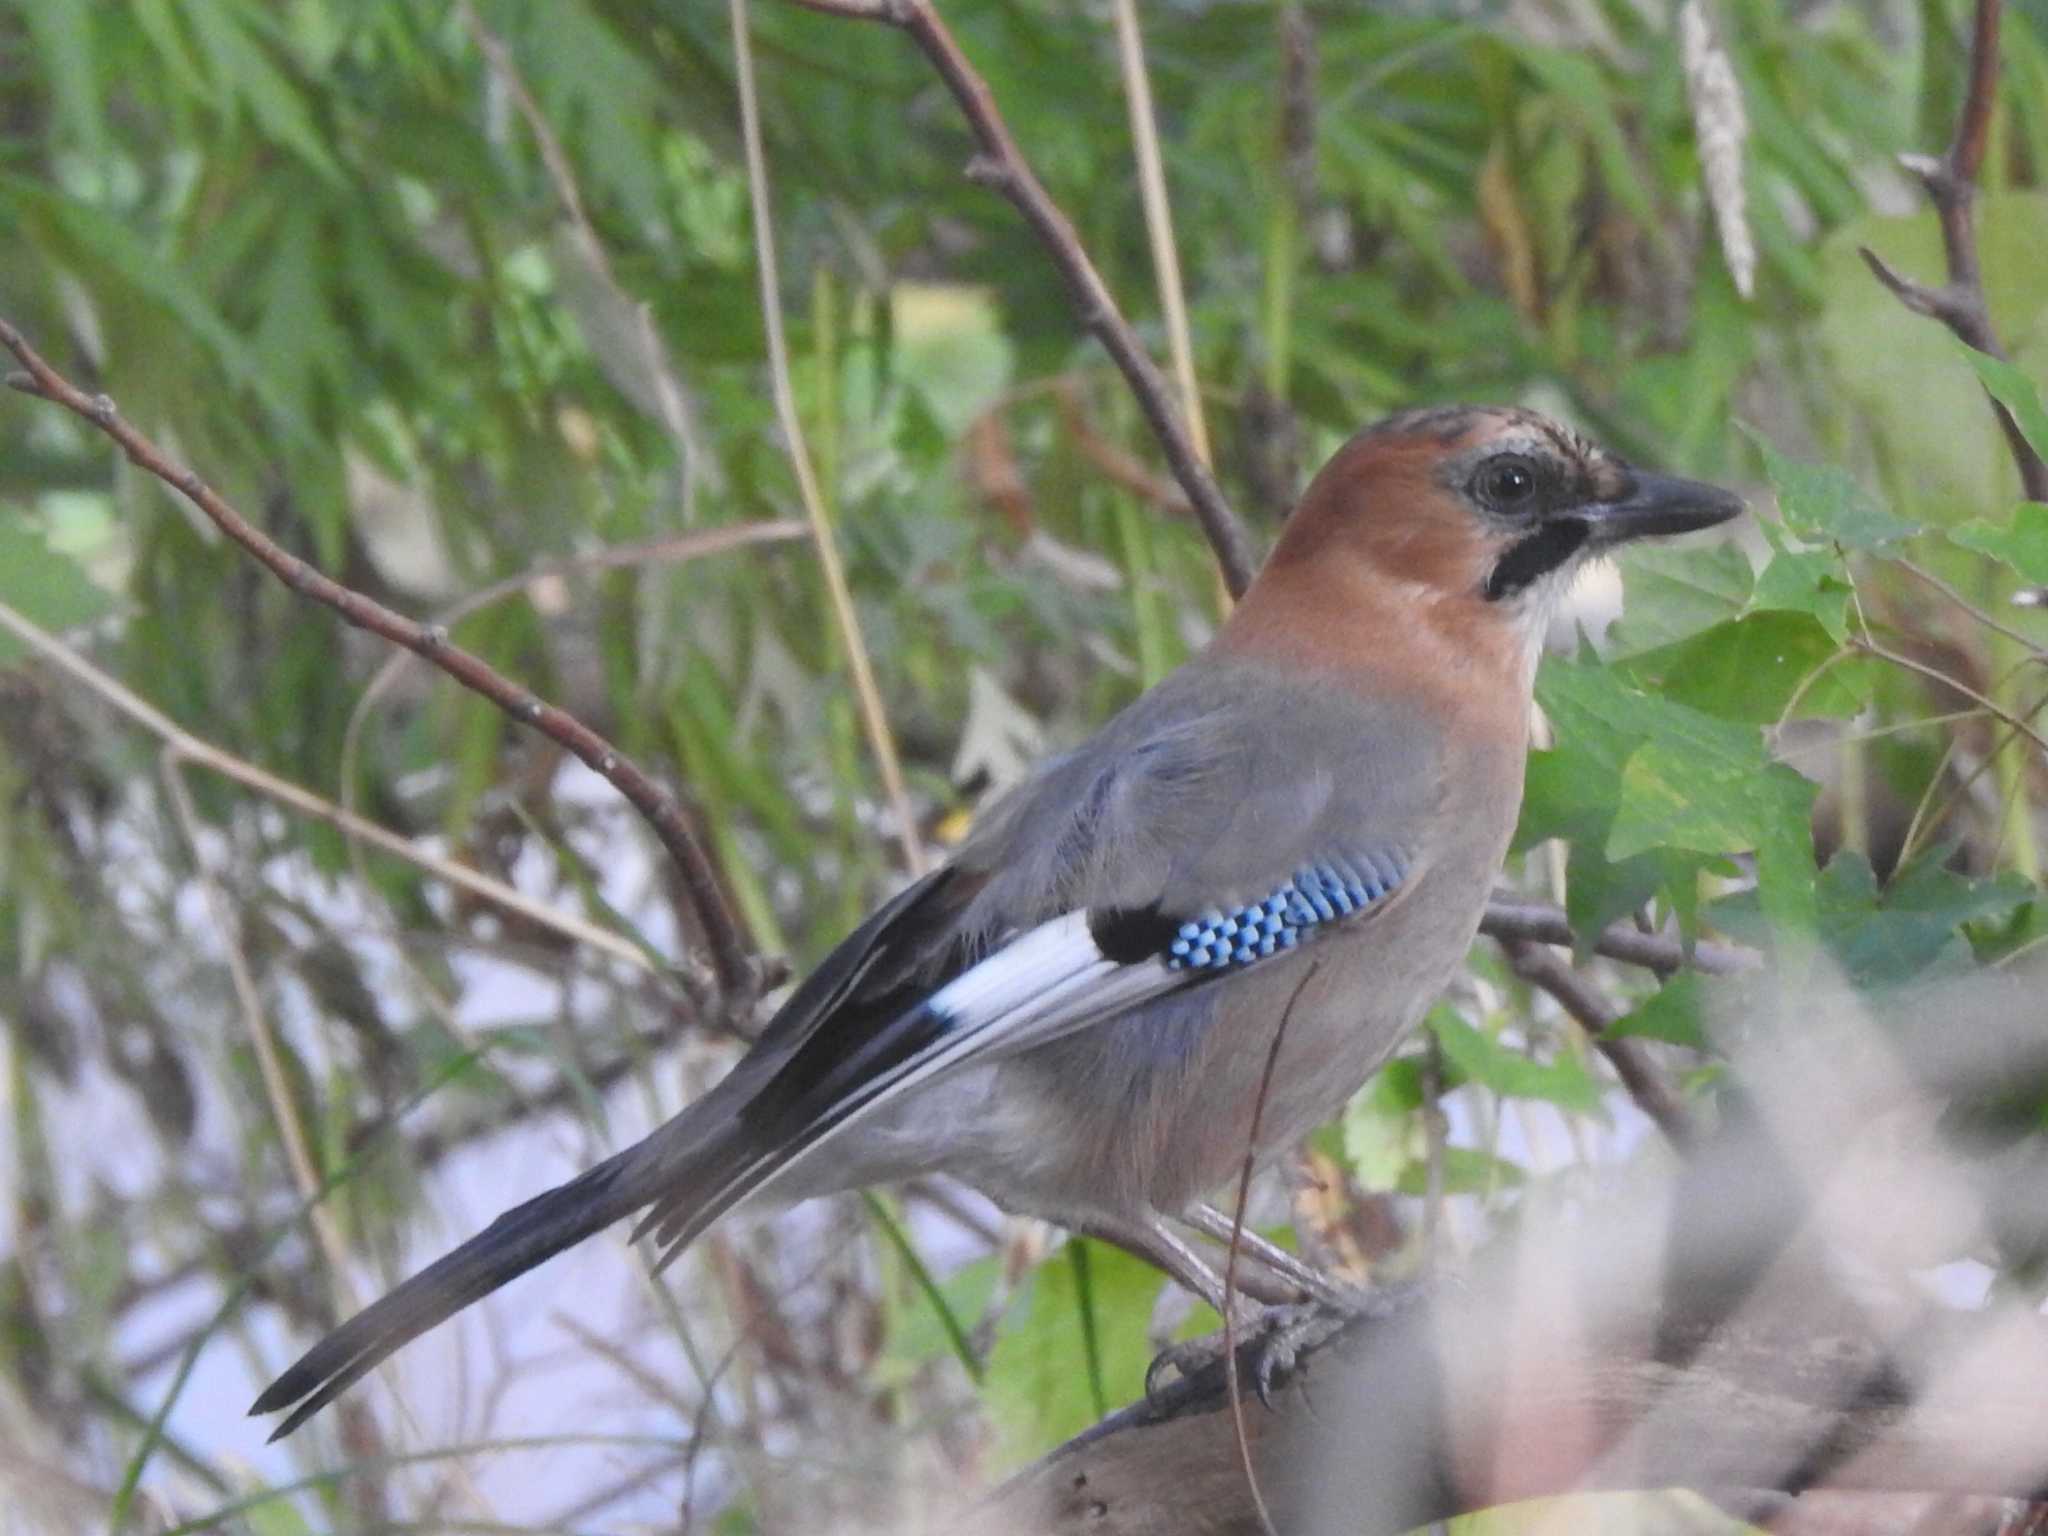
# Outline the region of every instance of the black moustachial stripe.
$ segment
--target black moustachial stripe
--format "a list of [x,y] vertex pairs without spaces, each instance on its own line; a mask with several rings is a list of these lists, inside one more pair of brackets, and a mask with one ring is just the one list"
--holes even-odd
[[1487,600],[1497,601],[1520,592],[1542,577],[1562,566],[1578,552],[1590,535],[1589,525],[1578,518],[1564,517],[1551,520],[1513,544],[1502,556],[1487,579],[1484,590]]

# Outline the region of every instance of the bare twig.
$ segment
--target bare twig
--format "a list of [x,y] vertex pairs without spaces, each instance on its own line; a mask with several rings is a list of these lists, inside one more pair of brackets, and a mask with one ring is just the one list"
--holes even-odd
[[2022,719],[1987,696],[1936,667],[1880,645],[1866,634],[1849,641],[1852,647],[1878,659],[1912,672],[1951,690],[1975,704],[2024,736],[2043,752],[2048,754],[2048,740]]
[[1891,564],[1938,593],[1975,621],[2021,646],[2030,655],[2041,657],[2048,654],[2037,640],[2004,623],[1972,602],[1951,584],[1907,559],[1894,557]]
[[[1701,941],[1689,950],[1681,941],[1658,934],[1646,934],[1623,923],[1604,929],[1593,942],[1593,952],[1624,963],[1639,966],[1666,977],[1687,968],[1714,975],[1736,974],[1759,967],[1763,958],[1755,951],[1739,945]],[[1490,901],[1479,931],[1503,943],[1523,941],[1570,946],[1576,939],[1565,911],[1555,905],[1498,894]]]
[[864,727],[889,799],[906,864],[913,874],[923,874],[927,863],[903,777],[893,735],[882,703],[820,484],[813,469],[794,396],[783,329],[770,191],[761,131],[745,0],[730,0],[730,22],[734,45],[744,149],[751,199],[763,318],[774,402],[852,676]]
[[1172,401],[1170,389],[1092,263],[1070,221],[1045,190],[1014,139],[984,78],[973,68],[929,0],[795,0],[807,9],[838,17],[883,22],[904,31],[928,59],[966,117],[981,152],[965,168],[969,178],[1006,196],[1033,229],[1069,286],[1082,326],[1097,337],[1123,374],[1175,476],[1186,491],[1232,595],[1240,595],[1251,579],[1256,563],[1248,535],[1209,474],[1195,440]]
[[1175,516],[1190,516],[1193,510],[1179,484],[1158,475],[1122,447],[1102,437],[1091,424],[1078,391],[1068,380],[1057,380],[1052,393],[1061,423],[1084,458],[1118,486],[1162,511]]
[[1612,1002],[1589,980],[1546,945],[1523,940],[1508,941],[1504,946],[1516,974],[1553,997],[1582,1027],[1597,1049],[1607,1058],[1633,1101],[1658,1125],[1672,1145],[1682,1151],[1694,1145],[1698,1137],[1690,1112],[1677,1094],[1632,1040],[1612,1038],[1607,1033],[1622,1015]]
[[518,720],[560,744],[618,789],[650,825],[674,862],[699,913],[719,981],[732,996],[747,997],[757,988],[755,962],[720,888],[715,870],[693,835],[675,798],[621,751],[576,718],[554,707],[475,656],[451,644],[444,630],[423,625],[330,578],[253,526],[196,472],[176,462],[141,431],[122,418],[110,396],[89,395],[69,382],[8,322],[0,318],[0,342],[22,365],[27,375],[7,380],[15,387],[62,407],[110,437],[134,464],[183,495],[233,542],[247,551],[290,589],[333,609],[348,623],[414,652]]
[[384,827],[348,811],[290,781],[278,777],[191,734],[64,643],[6,605],[0,603],[0,627],[91,690],[127,718],[152,734],[180,759],[199,764],[274,801],[330,825],[522,919],[554,929],[591,948],[644,970],[652,968],[648,957],[638,946],[616,933],[542,905],[509,886],[454,861],[438,857]]
[[[1947,282],[1938,288],[1903,276],[1868,247],[1859,247],[1860,254],[1878,280],[1908,309],[1939,321],[1968,346],[2004,361],[2008,356],[1990,319],[1983,287],[1973,209],[1998,84],[2002,0],[1977,0],[1973,22],[1968,83],[1953,142],[1944,156],[1900,155],[1900,164],[1919,179],[1938,216],[1946,256]],[[2048,466],[2030,445],[2006,406],[1986,392],[2029,500],[2048,501]]]

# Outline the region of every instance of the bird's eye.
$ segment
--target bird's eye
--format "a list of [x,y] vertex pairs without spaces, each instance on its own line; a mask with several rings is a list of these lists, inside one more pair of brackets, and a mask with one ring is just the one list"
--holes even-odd
[[1523,457],[1508,455],[1491,460],[1481,468],[1476,478],[1475,489],[1486,504],[1500,511],[1520,510],[1530,502],[1537,490],[1537,477],[1533,466]]

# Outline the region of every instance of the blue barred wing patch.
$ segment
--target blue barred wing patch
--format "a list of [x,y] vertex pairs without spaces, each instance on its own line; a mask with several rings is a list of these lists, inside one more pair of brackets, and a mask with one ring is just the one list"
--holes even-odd
[[1164,956],[1170,970],[1219,972],[1245,966],[1298,945],[1320,926],[1348,917],[1386,898],[1408,874],[1409,862],[1397,849],[1359,856],[1336,856],[1304,866],[1264,898],[1225,910],[1212,908],[1178,926]]

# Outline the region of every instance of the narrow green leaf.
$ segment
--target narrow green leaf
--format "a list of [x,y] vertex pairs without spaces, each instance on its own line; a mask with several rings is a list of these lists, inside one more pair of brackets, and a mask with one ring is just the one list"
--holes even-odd
[[870,1214],[902,1261],[915,1286],[924,1298],[932,1316],[938,1323],[950,1348],[970,1379],[978,1385],[983,1381],[983,1366],[946,1291],[935,1278],[889,1206],[873,1191],[862,1191],[862,1197]]
[[1986,388],[2009,412],[2034,453],[2048,461],[2048,413],[2035,383],[2016,365],[1965,346],[1964,353]]

